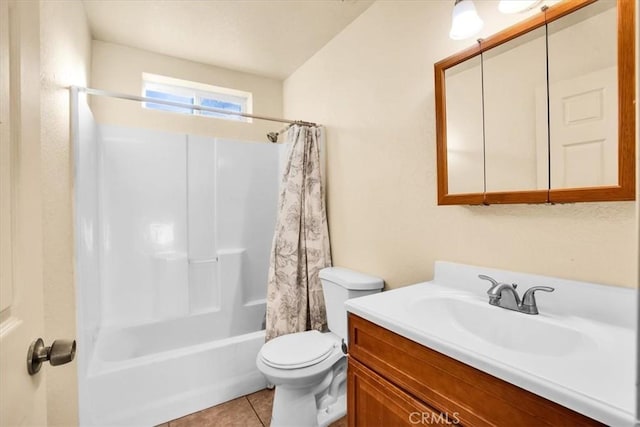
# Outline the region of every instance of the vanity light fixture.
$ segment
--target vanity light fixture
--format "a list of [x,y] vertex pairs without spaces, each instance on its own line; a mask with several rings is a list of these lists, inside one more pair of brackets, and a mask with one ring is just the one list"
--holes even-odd
[[523,12],[529,10],[533,8],[541,2],[541,0],[500,0],[498,7],[499,11],[505,14],[511,14]]
[[461,40],[471,37],[476,34],[482,29],[484,24],[482,20],[478,15],[472,0],[455,0],[452,16],[452,23],[449,35],[452,40]]

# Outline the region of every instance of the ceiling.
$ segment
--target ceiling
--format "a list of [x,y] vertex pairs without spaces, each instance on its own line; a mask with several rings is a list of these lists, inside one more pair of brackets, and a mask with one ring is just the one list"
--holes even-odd
[[280,79],[285,79],[372,4],[373,0],[137,0],[83,0],[93,38],[198,62]]

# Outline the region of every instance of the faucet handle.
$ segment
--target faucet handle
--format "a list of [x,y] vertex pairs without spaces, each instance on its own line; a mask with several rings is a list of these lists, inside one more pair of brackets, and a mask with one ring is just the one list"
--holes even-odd
[[521,305],[524,311],[529,314],[538,314],[537,303],[536,304],[535,293],[537,291],[552,292],[556,289],[551,287],[545,286],[535,286],[528,289],[523,295]]
[[499,284],[496,280],[491,277],[486,275],[481,274],[477,277],[483,280],[487,280],[487,281],[491,282],[491,288],[486,292],[489,293],[493,290],[493,289],[499,285]]

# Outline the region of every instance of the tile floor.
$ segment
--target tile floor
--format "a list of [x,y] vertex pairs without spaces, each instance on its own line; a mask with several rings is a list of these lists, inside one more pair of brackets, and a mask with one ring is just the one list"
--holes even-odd
[[[271,413],[274,391],[265,389],[201,411],[186,416],[166,423],[157,427],[224,427],[228,426],[239,427],[269,427],[270,423]],[[333,423],[330,427],[347,427],[347,421],[346,416]]]

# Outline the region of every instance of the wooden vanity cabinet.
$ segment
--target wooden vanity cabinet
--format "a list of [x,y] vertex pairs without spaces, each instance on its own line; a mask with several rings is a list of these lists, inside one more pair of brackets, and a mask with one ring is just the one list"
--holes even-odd
[[599,426],[604,425],[594,420],[412,341],[350,313],[349,318],[348,419],[349,427],[382,427],[428,425],[498,426]]

